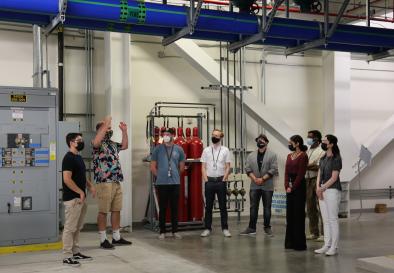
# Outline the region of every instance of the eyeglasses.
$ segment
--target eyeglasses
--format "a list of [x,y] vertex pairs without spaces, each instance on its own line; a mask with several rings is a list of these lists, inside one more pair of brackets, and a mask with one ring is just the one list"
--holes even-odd
[[79,143],[84,142],[83,139],[77,139],[79,140],[75,140],[72,142]]

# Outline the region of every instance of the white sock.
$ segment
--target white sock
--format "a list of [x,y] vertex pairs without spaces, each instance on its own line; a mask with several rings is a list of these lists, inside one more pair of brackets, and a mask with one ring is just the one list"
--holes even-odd
[[107,238],[106,231],[99,231],[100,238],[100,242],[103,243],[106,239],[107,241]]
[[119,241],[121,237],[120,232],[120,231],[118,228],[117,230],[113,230],[113,236],[112,236],[114,240],[118,241],[118,239]]

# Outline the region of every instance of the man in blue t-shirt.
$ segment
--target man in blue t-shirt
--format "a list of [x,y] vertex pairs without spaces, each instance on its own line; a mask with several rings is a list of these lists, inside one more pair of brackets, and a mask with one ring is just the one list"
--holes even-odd
[[165,225],[167,205],[170,201],[171,217],[172,231],[174,238],[179,239],[183,238],[177,233],[178,223],[178,202],[180,191],[180,174],[183,173],[185,166],[185,155],[182,147],[174,144],[174,132],[170,128],[163,132],[163,143],[155,148],[152,153],[151,170],[156,178],[155,183],[158,195],[159,203],[159,218],[160,232],[159,239],[162,240],[166,238],[165,231],[166,233]]

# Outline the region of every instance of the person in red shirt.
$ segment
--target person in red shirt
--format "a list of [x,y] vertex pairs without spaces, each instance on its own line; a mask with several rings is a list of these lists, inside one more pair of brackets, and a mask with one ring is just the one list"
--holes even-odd
[[286,220],[287,224],[286,227],[285,248],[297,250],[299,251],[306,250],[305,219],[306,191],[306,185],[305,176],[308,164],[307,147],[304,143],[302,137],[298,135],[293,135],[289,141],[289,148],[291,152],[287,157],[285,169],[285,179],[284,184],[286,192]]

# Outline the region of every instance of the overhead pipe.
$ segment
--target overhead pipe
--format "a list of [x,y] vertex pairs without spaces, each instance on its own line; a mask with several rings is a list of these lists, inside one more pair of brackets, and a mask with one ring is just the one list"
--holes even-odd
[[64,119],[64,30],[61,26],[58,30],[58,35],[57,33],[58,39],[58,89],[59,95],[58,93],[59,101],[59,121],[63,121]]
[[[120,5],[118,1],[112,0],[68,0],[66,27],[72,27],[153,35],[166,36],[171,34],[172,29],[181,29],[187,25],[187,7],[147,3],[129,0],[127,5]],[[253,15],[203,9],[200,15],[195,34],[186,38],[226,41],[237,41],[240,36],[245,37],[255,34],[259,31],[258,17]],[[321,49],[367,53],[375,52],[387,48],[394,48],[394,34],[392,30],[375,28],[373,32],[365,27],[346,25],[339,25],[336,32],[330,40],[330,45]],[[288,47],[295,46],[298,41],[305,42],[313,40],[320,36],[320,22],[280,18],[276,18],[263,44]],[[53,6],[47,6],[54,1],[44,0],[40,4],[41,10],[35,5],[31,4],[37,0],[23,0],[24,6],[20,6],[21,0],[1,0],[0,5],[0,19],[4,16],[5,20],[23,21],[27,22],[31,20],[38,21],[43,20],[43,15],[49,23],[49,15],[53,16],[57,13],[57,9],[53,9],[52,14],[38,14],[50,11]],[[127,8],[128,16],[120,16]],[[1,12],[6,8],[8,12]],[[356,15],[354,19],[360,19]]]

